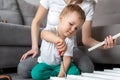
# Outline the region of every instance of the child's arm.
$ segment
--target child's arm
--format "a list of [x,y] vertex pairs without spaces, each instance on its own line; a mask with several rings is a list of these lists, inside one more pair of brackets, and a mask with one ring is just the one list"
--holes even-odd
[[[64,56],[63,59],[63,63],[61,64],[60,71],[58,75],[58,77],[65,77],[66,72],[65,74],[66,71],[67,73],[67,71],[70,65],[71,61],[71,57],[69,56]],[[64,63],[64,67],[63,69],[63,65]],[[65,72],[64,70],[65,69]]]
[[41,33],[41,38],[49,42],[55,43],[57,48],[59,52],[63,52],[61,54],[62,56],[65,52],[67,48],[67,46],[64,40],[57,35],[51,31],[47,30],[43,30]]
[[54,43],[63,42],[63,40],[58,36],[54,33],[48,30],[42,30],[41,34],[41,38],[47,41]]

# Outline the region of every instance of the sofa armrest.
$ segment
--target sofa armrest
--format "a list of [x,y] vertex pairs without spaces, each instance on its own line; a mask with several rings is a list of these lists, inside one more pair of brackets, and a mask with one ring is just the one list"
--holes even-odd
[[[17,46],[30,46],[31,44],[31,30],[30,26],[18,25],[18,24],[4,23],[0,23],[0,45],[5,46],[5,45],[10,46],[8,45]],[[41,40],[40,38],[39,43],[40,45]],[[40,29],[40,33],[41,31],[43,29]]]

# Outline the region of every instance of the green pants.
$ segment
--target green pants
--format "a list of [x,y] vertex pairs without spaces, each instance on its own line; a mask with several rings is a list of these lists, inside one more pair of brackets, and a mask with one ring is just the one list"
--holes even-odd
[[[60,65],[51,65],[53,66],[49,65],[48,65],[44,63],[40,63],[36,65],[32,70],[31,75],[33,79],[34,80],[46,80],[50,78],[52,76],[58,76],[60,69]],[[69,68],[67,72],[67,74],[68,74],[71,75],[69,74],[74,75],[79,75],[80,73],[80,72],[76,66],[72,63],[71,63]]]

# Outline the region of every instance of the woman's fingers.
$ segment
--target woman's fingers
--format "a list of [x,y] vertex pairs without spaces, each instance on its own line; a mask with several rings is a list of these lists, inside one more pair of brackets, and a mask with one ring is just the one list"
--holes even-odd
[[20,61],[25,60],[30,53],[29,52],[29,51],[25,53],[20,60]]
[[105,43],[103,47],[105,49],[109,48],[113,48],[114,47],[116,43],[116,39],[113,39],[111,35],[109,36],[107,36],[104,41],[105,41]]
[[32,55],[32,59],[33,58],[37,55],[37,51],[31,50],[29,51],[28,51],[21,57],[20,61],[25,60],[28,56]]

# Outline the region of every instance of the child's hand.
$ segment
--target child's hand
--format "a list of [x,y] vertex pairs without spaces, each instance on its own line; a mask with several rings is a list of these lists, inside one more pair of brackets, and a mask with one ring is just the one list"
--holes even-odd
[[61,77],[65,77],[64,74],[59,74],[58,77],[63,78]]
[[65,52],[67,48],[67,46],[64,40],[60,40],[62,41],[58,41],[56,44],[57,50],[58,48],[59,55],[61,55],[62,56]]
[[107,36],[104,41],[105,41],[105,44],[101,47],[104,49],[113,48],[116,43],[116,39],[112,39],[112,36]]

